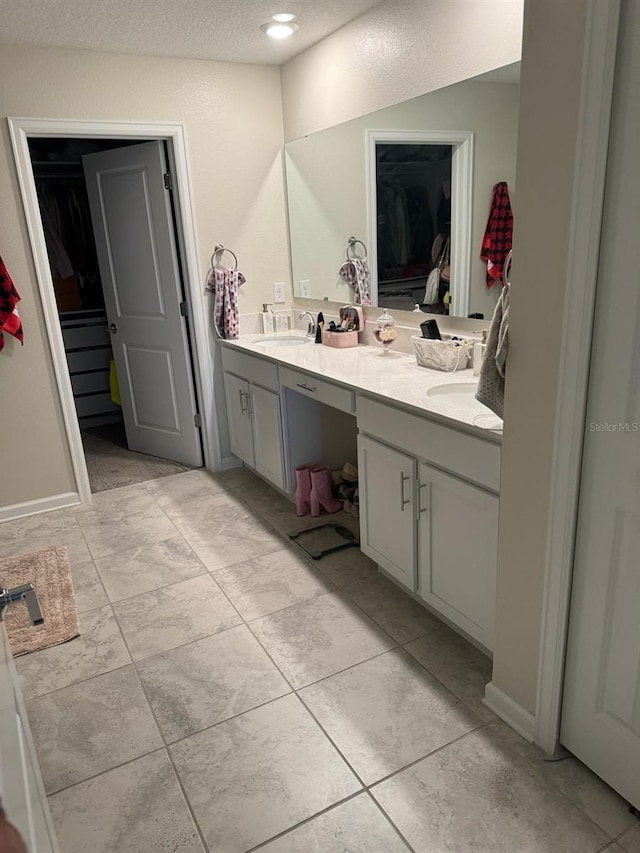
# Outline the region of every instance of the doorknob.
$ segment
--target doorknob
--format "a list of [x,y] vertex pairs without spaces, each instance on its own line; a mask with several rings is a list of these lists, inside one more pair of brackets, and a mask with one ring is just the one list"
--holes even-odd
[[109,323],[108,329],[110,333],[114,334],[118,332],[118,328],[116,324],[115,323],[111,323],[110,325]]
[[44,620],[39,604],[36,591],[32,583],[23,584],[23,585],[8,589],[0,587],[0,621],[6,607],[11,604],[21,600],[25,601],[27,605],[30,620],[33,626],[43,624]]

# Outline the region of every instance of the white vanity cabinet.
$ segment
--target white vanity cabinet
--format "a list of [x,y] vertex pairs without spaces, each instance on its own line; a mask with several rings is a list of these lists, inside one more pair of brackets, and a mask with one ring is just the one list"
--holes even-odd
[[361,549],[387,572],[410,590],[416,589],[415,477],[416,461],[403,453],[366,436],[360,436],[358,442]]
[[427,464],[420,463],[418,469],[418,564],[417,591],[424,601],[487,648],[492,649],[494,622],[499,500],[498,496]]
[[282,418],[277,365],[224,347],[222,353],[226,401],[231,450],[239,458],[280,489],[285,489]]
[[500,445],[385,405],[365,397],[358,397],[358,447],[361,485],[360,492],[361,548],[390,575],[420,597],[427,605],[490,651],[493,644],[500,452]]

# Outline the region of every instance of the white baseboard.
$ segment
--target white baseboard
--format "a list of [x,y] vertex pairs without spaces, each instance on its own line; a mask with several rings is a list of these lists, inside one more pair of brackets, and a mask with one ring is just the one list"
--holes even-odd
[[222,458],[222,470],[228,470],[238,468],[244,466],[241,460],[234,456],[228,456]]
[[530,743],[534,743],[535,729],[535,716],[527,711],[499,688],[492,682],[486,685],[483,703],[499,717]]
[[22,503],[0,507],[0,522],[5,522],[76,505],[81,504],[80,495],[76,492],[69,492],[38,499]]

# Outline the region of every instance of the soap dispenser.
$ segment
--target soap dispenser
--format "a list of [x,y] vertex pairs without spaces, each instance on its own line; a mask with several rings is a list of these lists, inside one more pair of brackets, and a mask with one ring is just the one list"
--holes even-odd
[[474,343],[472,352],[473,370],[473,376],[479,376],[486,348],[486,343],[488,334],[487,330],[482,330],[482,342],[478,341]]
[[262,331],[263,334],[272,334],[275,330],[275,316],[273,310],[273,306],[269,303],[263,303],[263,310],[260,316]]

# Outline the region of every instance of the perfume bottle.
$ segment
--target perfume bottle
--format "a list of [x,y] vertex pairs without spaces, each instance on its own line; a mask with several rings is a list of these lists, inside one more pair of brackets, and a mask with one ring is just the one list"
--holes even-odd
[[386,354],[398,335],[398,331],[395,327],[395,320],[385,307],[382,315],[377,319],[377,327],[374,331],[374,336],[379,343],[383,346],[383,354]]

